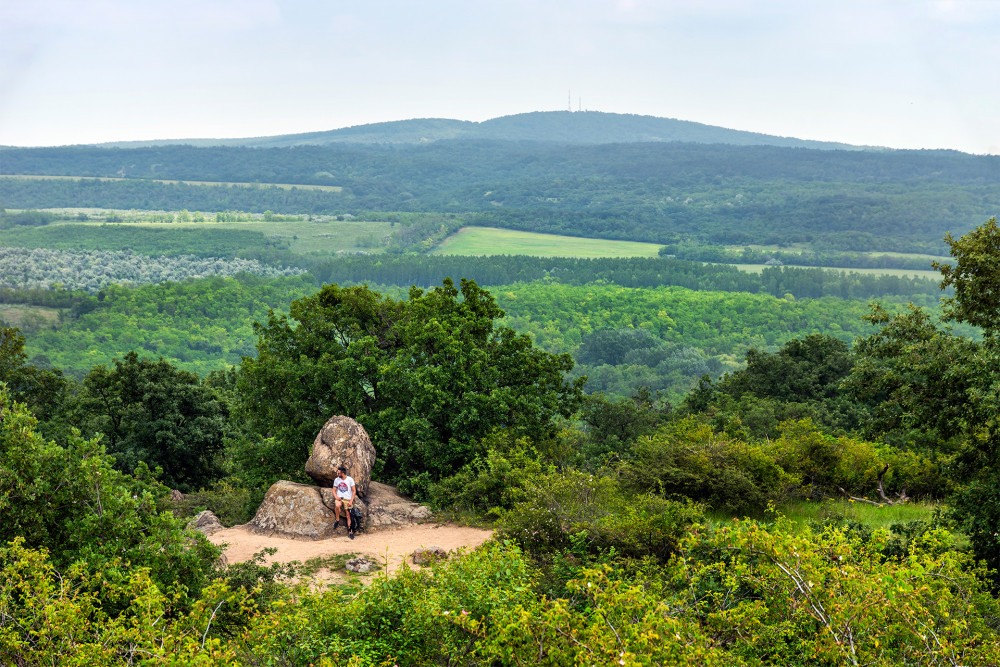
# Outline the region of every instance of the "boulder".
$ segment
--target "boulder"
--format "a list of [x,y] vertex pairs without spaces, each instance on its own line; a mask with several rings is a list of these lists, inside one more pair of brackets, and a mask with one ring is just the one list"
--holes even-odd
[[248,531],[255,534],[307,540],[319,540],[335,535],[334,511],[324,501],[319,487],[287,481],[278,481],[270,487],[254,518],[245,526]]
[[200,531],[205,535],[210,535],[224,528],[217,516],[209,510],[204,510],[198,514],[188,522],[187,527]]
[[337,468],[342,465],[347,469],[347,474],[354,479],[359,497],[365,497],[368,493],[372,468],[375,461],[375,451],[367,432],[357,421],[345,416],[334,416],[326,422],[314,440],[312,451],[305,465],[305,472],[323,487],[331,487],[337,477]]
[[447,557],[447,552],[443,547],[437,546],[430,546],[415,550],[412,554],[412,563],[419,565],[427,565],[436,561],[446,559]]
[[[325,539],[336,534],[334,503],[335,494],[333,489],[280,480],[269,489],[254,518],[245,526],[248,531],[256,534],[314,540]],[[365,518],[364,530],[392,528],[414,524],[430,518],[432,514],[428,508],[412,501],[396,492],[394,487],[376,482],[370,482],[368,498],[355,497],[355,505]],[[341,512],[341,524],[345,522],[345,514]]]
[[174,489],[169,492],[170,493],[169,497],[170,501],[176,503],[183,502],[186,496],[178,490]]
[[348,571],[358,573],[367,573],[371,571],[375,568],[375,563],[363,557],[356,557],[346,561],[345,567]]
[[370,482],[368,497],[358,504],[366,518],[366,528],[389,528],[418,523],[431,517],[432,513],[429,508],[414,502],[403,496],[396,491],[395,487],[377,482]]

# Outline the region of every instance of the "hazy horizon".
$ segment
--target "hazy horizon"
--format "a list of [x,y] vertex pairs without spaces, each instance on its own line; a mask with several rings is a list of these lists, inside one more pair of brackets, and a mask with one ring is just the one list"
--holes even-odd
[[252,137],[325,131],[373,123],[428,118],[480,121],[521,113],[578,109],[669,118],[783,137],[895,148],[943,148],[978,154],[1000,154],[1000,39],[1000,3],[972,0],[803,2],[790,0],[718,0],[709,4],[692,0],[556,0],[540,5],[523,0],[413,3],[384,0],[349,6],[305,0],[153,0],[149,2],[40,0],[0,5],[0,145],[41,146],[151,140]]

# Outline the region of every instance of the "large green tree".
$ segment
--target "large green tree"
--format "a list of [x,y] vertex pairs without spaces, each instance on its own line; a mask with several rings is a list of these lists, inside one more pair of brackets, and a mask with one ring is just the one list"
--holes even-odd
[[27,363],[27,355],[24,350],[25,338],[18,328],[0,326],[0,382],[5,383],[12,399],[26,404],[41,424],[39,429],[45,436],[68,435],[68,429],[65,419],[65,412],[70,389],[70,384],[59,370],[39,368]]
[[583,380],[565,380],[574,363],[569,355],[554,355],[535,348],[530,338],[496,323],[504,314],[490,294],[472,281],[462,280],[459,289],[448,279],[428,292],[413,287],[407,300],[396,301],[364,287],[325,286],[314,295],[291,303],[289,316],[271,315],[266,325],[258,325],[258,357],[244,359],[240,381],[245,416],[259,434],[271,437],[258,446],[243,449],[244,471],[262,483],[280,476],[300,476],[312,439],[327,418],[336,415],[352,416],[365,426],[375,444],[381,478],[402,483],[403,488],[418,493],[426,482],[450,475],[474,458],[476,441],[495,429],[504,428],[530,438],[544,438],[553,434],[557,418],[570,416],[580,402]]
[[959,449],[953,471],[960,488],[951,499],[952,514],[967,533],[977,556],[994,568],[1000,567],[1000,539],[996,530],[1000,520],[1000,310],[1000,227],[994,218],[960,238],[946,237],[955,265],[934,265],[943,273],[942,288],[954,287],[954,295],[944,299],[944,320],[976,326],[982,330],[982,341],[968,340],[936,325],[918,308],[892,318],[876,308],[870,320],[883,328],[857,345],[858,362],[850,383],[862,398],[875,399],[874,426],[886,433],[903,433],[912,441],[956,442]]
[[118,469],[130,473],[141,461],[151,468],[162,467],[164,483],[186,492],[210,483],[221,474],[217,458],[222,450],[227,421],[227,410],[213,388],[202,383],[196,374],[178,369],[165,360],[140,359],[137,353],[131,351],[121,360],[115,359],[113,367],[98,365],[85,377],[80,395],[80,425],[86,435],[103,434],[103,443],[109,453],[115,457]]

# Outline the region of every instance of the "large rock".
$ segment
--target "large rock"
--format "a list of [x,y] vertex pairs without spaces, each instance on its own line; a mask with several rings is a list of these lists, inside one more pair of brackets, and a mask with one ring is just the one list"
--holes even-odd
[[270,487],[255,516],[245,527],[249,532],[262,535],[287,537],[296,539],[315,540],[324,539],[335,535],[334,510],[325,504],[319,487],[287,481],[278,481]]
[[323,487],[332,487],[337,475],[337,468],[342,465],[347,469],[347,474],[354,479],[358,495],[365,497],[368,493],[371,476],[371,471],[375,461],[375,451],[370,439],[364,428],[357,421],[345,416],[335,416],[328,420],[315,438],[311,454],[305,465],[305,472]]
[[[248,531],[256,534],[314,540],[325,539],[336,535],[333,489],[308,485],[287,481],[279,481],[269,489],[253,520],[245,525]],[[370,482],[368,498],[356,498],[355,505],[365,517],[364,530],[387,529],[410,525],[431,518],[432,514],[428,508],[412,501],[396,492],[394,487],[376,482]],[[341,516],[342,523],[346,519],[342,511]]]
[[448,555],[447,551],[442,547],[438,546],[429,546],[416,549],[411,555],[412,563],[419,565],[428,565],[437,561],[446,559]]
[[205,535],[210,535],[224,528],[217,516],[211,510],[204,510],[191,519],[186,527],[200,531]]
[[381,528],[395,527],[413,524],[431,518],[432,514],[429,508],[414,502],[398,493],[394,487],[376,482],[371,482],[368,496],[365,500],[364,512],[366,516],[366,527],[373,528]]

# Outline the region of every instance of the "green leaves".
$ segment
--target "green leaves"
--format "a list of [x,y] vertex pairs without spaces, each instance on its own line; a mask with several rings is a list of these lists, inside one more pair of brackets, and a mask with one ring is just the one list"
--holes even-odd
[[314,295],[292,303],[289,318],[271,316],[266,326],[258,326],[258,357],[244,360],[239,386],[247,416],[256,432],[273,436],[285,459],[280,468],[254,467],[249,476],[261,480],[296,474],[308,455],[307,447],[328,417],[341,414],[353,417],[366,427],[375,445],[382,479],[400,481],[411,492],[421,493],[426,482],[451,475],[474,458],[473,443],[496,428],[510,429],[518,435],[541,439],[555,432],[555,418],[570,416],[581,398],[581,381],[569,383],[564,377],[574,364],[568,355],[553,355],[534,348],[530,339],[496,323],[504,314],[490,294],[471,281],[462,280],[459,287],[449,279],[430,291],[412,289],[406,301],[395,301],[365,287],[326,286]]

